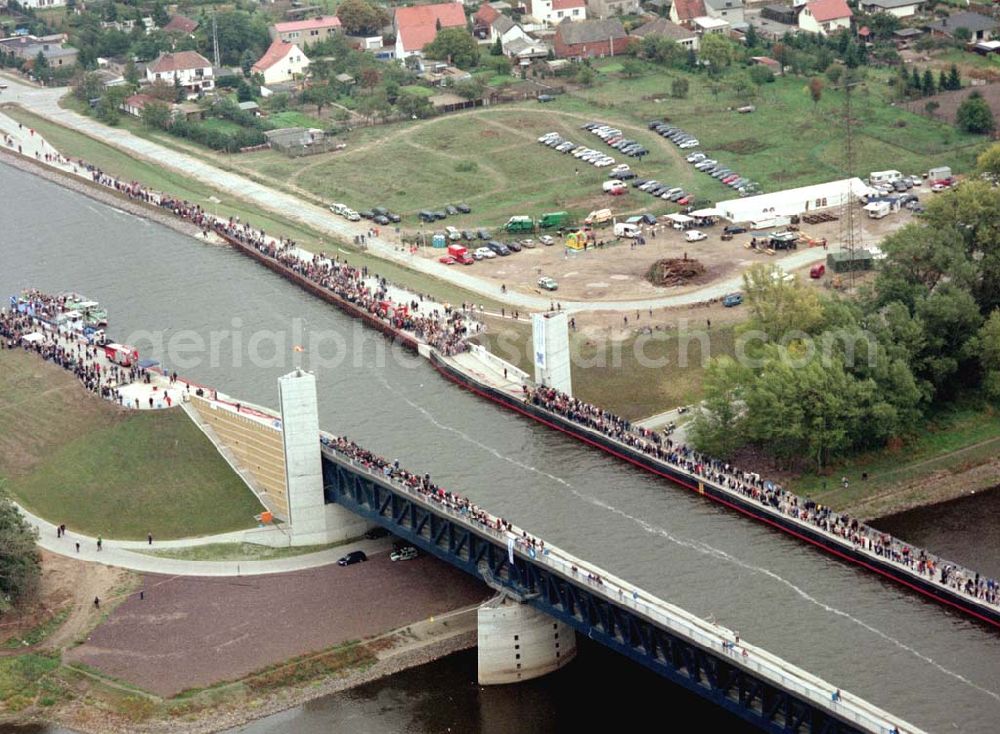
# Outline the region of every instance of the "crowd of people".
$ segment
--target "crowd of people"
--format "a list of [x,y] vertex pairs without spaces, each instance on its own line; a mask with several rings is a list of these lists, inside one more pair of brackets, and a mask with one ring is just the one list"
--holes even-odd
[[518,534],[517,541],[528,553],[545,553],[545,542],[529,535],[525,531],[516,531],[512,524],[500,517],[492,515],[467,499],[434,483],[428,474],[419,475],[401,468],[399,461],[390,461],[358,445],[346,437],[329,438],[323,435],[320,443],[334,450],[362,468],[378,474],[448,509],[461,514],[467,519],[493,531]]
[[921,549],[917,549],[850,516],[796,495],[752,472],[700,453],[653,430],[633,426],[629,421],[606,410],[548,387],[525,388],[525,399],[532,404],[596,431],[629,447],[692,475],[765,505],[782,514],[809,523],[825,532],[845,539],[858,549],[907,567],[922,576],[994,606],[1000,606],[1000,583],[936,557]]
[[[124,399],[117,387],[140,378],[142,371],[137,367],[125,368],[119,365],[102,363],[99,347],[80,340],[61,339],[56,333],[39,331],[39,324],[34,316],[7,309],[0,311],[0,349],[19,349],[32,352],[74,374],[86,389],[106,399],[122,404]],[[57,306],[54,301],[47,304],[49,310],[36,314],[42,318],[44,313],[55,315]],[[42,339],[25,340],[26,335],[38,333]]]
[[201,205],[153,191],[134,181],[122,181],[80,160],[76,164],[89,172],[94,183],[114,190],[125,197],[164,209],[202,229],[203,233],[211,232],[253,248],[259,253],[365,311],[395,329],[408,332],[447,355],[467,350],[466,338],[472,322],[464,317],[463,313],[443,305],[425,314],[416,302],[405,304],[394,303],[389,296],[390,285],[387,280],[369,272],[366,266],[358,269],[336,255],[332,260],[323,254],[315,255],[310,259],[304,258],[293,239],[280,237],[275,238],[236,217],[222,219],[207,213]]

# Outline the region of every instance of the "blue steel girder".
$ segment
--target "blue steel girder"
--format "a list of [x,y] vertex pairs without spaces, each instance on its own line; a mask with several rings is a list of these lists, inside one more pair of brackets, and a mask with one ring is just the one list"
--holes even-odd
[[473,527],[429,503],[418,501],[382,479],[335,460],[324,450],[324,490],[327,501],[338,503],[465,572],[509,588],[513,594],[583,634],[632,659],[673,682],[704,697],[763,730],[777,734],[853,734],[860,730],[834,717],[830,712],[809,703],[738,666],[735,652],[701,646],[661,626],[625,604],[603,596],[599,587],[573,573],[559,572],[538,560],[518,554],[512,565],[505,544],[485,530]]

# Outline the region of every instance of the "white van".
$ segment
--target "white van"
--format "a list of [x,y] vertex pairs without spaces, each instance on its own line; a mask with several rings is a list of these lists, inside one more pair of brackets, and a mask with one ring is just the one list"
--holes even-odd
[[625,222],[618,222],[614,224],[614,235],[617,237],[636,238],[640,236],[641,230],[638,224]]
[[885,170],[887,171],[871,172],[869,178],[870,185],[888,184],[892,184],[902,179],[904,174],[896,170]]
[[601,209],[590,212],[583,222],[588,225],[597,224],[602,224],[611,221],[613,215],[610,209],[604,208],[606,209]]
[[460,240],[462,236],[459,230],[452,226],[445,226],[445,232],[449,240],[455,241]]

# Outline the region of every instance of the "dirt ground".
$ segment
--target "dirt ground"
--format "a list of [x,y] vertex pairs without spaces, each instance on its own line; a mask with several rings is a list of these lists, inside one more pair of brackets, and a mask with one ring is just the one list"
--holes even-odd
[[[750,234],[737,235],[729,242],[721,239],[724,221],[704,229],[708,239],[693,243],[685,242],[683,233],[658,224],[655,233],[647,234],[646,245],[632,247],[629,240],[615,240],[609,230],[599,231],[598,238],[607,237],[606,246],[568,254],[559,243],[547,247],[539,245],[508,256],[478,261],[473,266],[476,275],[493,281],[499,291],[501,285],[548,296],[554,299],[595,301],[651,298],[686,293],[740,273],[758,262],[781,264],[793,250],[769,256],[746,248]],[[680,258],[685,255],[700,260],[707,272],[689,285],[672,287],[656,287],[644,277],[652,263],[659,259],[670,257]],[[863,219],[863,211],[856,215],[862,222],[863,243],[873,244],[913,219],[911,213],[905,210],[880,220]],[[827,239],[830,252],[838,249],[843,238],[843,225],[839,220],[816,225],[801,224],[801,232],[817,239]],[[541,275],[555,277],[560,287],[556,293],[540,290],[536,284]],[[426,248],[421,256],[436,260],[444,251]],[[922,198],[931,197],[931,192],[914,189]],[[515,238],[505,235],[504,242]],[[457,265],[440,267],[467,267]]]
[[[100,598],[105,611],[119,601],[136,577],[128,571],[103,565],[83,562],[67,557],[42,551],[42,576],[39,598],[36,604],[13,617],[6,618],[0,628],[0,642],[17,638],[62,612],[68,610],[65,620],[50,636],[31,648],[44,651],[57,650],[83,638],[100,620],[102,611],[95,608],[93,602],[95,597]],[[24,653],[29,649],[24,646],[10,650],[14,654]]]
[[939,106],[931,116],[936,119],[956,124],[958,107],[974,92],[978,92],[988,104],[995,118],[1000,116],[1000,83],[993,83],[980,86],[971,86],[958,90],[947,91],[904,104],[904,107],[917,114],[927,114],[926,105],[931,102],[936,102]]
[[470,577],[427,555],[413,561],[392,563],[384,552],[364,563],[346,567],[332,566],[287,574],[241,578],[143,577],[144,600],[134,593],[79,647],[66,654],[67,661],[80,661],[116,678],[163,696],[172,696],[184,690],[236,679],[272,664],[349,641],[365,638],[486,599],[493,593]]

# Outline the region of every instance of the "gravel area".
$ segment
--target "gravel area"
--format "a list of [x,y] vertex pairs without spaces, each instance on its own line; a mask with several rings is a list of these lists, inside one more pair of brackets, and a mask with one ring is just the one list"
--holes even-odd
[[391,562],[385,552],[349,567],[331,566],[271,576],[227,578],[144,576],[144,600],[135,594],[112,613],[84,644],[65,654],[67,662],[82,662],[108,675],[167,698],[184,690],[235,680],[267,666],[353,640],[360,640],[481,601],[490,595],[490,590],[469,576],[427,555],[408,562]]

